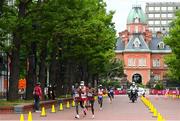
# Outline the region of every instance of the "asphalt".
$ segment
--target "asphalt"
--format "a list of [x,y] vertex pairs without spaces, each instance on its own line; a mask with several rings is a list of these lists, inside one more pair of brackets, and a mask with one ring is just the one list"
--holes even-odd
[[[88,112],[86,116],[85,117],[80,109],[80,118],[79,120],[115,120],[134,121],[139,121],[137,120],[146,121],[157,121],[157,119],[153,117],[152,118],[152,114],[139,98],[138,98],[137,102],[133,103],[130,102],[128,97],[125,95],[121,96],[116,96],[111,105],[108,98],[104,99],[103,106],[103,110],[100,110],[96,100],[95,107],[95,117],[96,118],[92,119],[92,115],[90,110],[88,110]],[[175,120],[180,121],[180,104],[180,99],[165,99],[165,98],[160,96],[160,97],[152,96],[148,96],[148,97],[152,102],[160,113],[163,115],[166,120],[166,121],[171,120]],[[51,113],[50,114],[51,110],[46,110],[47,117],[40,117],[40,113],[32,113],[32,115],[33,121],[38,120],[38,121],[53,120],[78,120],[73,117],[75,116],[75,110],[75,108],[73,107],[69,108],[71,109],[66,109],[65,106],[63,111],[57,111],[59,107],[56,107],[56,113]],[[0,114],[0,120],[19,120],[20,118],[20,114]],[[27,114],[24,114],[25,120],[27,120]]]

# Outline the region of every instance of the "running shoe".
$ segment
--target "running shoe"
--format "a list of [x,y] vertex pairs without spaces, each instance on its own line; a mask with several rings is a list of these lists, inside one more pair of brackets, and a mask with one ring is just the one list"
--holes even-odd
[[86,113],[87,111],[85,107],[83,110],[84,115],[88,114]]
[[79,115],[76,115],[75,118],[78,119],[79,119]]

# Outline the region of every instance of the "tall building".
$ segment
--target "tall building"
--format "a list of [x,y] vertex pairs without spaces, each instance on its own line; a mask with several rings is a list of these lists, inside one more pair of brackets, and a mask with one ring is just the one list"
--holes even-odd
[[179,8],[180,10],[180,2],[153,2],[151,3],[146,3],[146,6],[145,11],[147,16],[147,20],[149,28],[149,30],[151,30],[153,34],[157,34],[155,33],[159,31],[163,32],[167,32],[168,34],[170,23],[175,17],[175,13]]
[[133,6],[130,12],[129,13],[127,20],[127,27],[125,31],[119,32],[119,36],[117,40],[115,54],[116,52],[116,58],[122,60],[124,63],[124,72],[127,76],[128,81],[134,81],[138,83],[141,83],[146,84],[153,76],[153,80],[162,80],[165,75],[167,70],[167,66],[164,62],[164,56],[171,53],[171,49],[166,45],[164,43],[162,40],[162,34],[158,32],[158,36],[152,36],[152,32],[149,29],[147,23],[148,22],[145,14],[140,6]]

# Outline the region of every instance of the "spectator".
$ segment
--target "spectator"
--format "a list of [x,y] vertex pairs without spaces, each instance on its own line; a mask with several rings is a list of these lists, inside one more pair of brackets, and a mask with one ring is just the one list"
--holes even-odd
[[51,99],[52,99],[52,88],[51,83],[48,87],[48,98]]
[[52,87],[52,100],[55,100],[56,96],[56,84],[54,83]]
[[44,90],[44,99],[47,100],[48,98],[48,88],[46,83]]
[[42,90],[40,86],[40,84],[41,83],[37,82],[34,88],[33,92],[34,98],[34,102],[35,112],[40,112],[39,107],[40,100],[42,95]]

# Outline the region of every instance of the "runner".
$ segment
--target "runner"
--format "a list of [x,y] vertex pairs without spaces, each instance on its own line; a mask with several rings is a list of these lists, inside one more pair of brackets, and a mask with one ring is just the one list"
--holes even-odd
[[98,94],[98,102],[100,106],[100,110],[102,110],[103,101],[103,97],[104,89],[103,90],[102,85],[99,85]]
[[80,100],[80,92],[78,83],[76,83],[74,88],[73,91],[73,98],[75,102],[76,112],[76,116],[74,117],[79,119],[79,111],[78,107]]
[[113,100],[114,98],[114,88],[112,86],[110,89],[110,94],[112,98]]
[[87,89],[85,85],[84,86],[84,81],[81,81],[79,89],[80,91],[80,99],[81,97],[80,101],[80,105],[83,110],[84,116],[86,115],[87,109],[85,108],[87,100]]
[[94,118],[94,101],[95,91],[94,87],[93,89],[90,82],[88,85],[87,94],[87,98],[88,96],[89,103],[91,107],[92,114],[92,118]]
[[113,88],[109,86],[107,90],[108,92],[108,96],[110,100],[110,103],[112,103],[112,99],[114,99],[114,92]]

